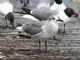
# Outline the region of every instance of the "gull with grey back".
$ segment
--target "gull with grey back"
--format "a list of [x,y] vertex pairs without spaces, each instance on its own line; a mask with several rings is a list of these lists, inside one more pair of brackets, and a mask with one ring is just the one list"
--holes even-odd
[[52,10],[51,12],[49,4],[45,3],[46,2],[42,2],[38,4],[36,8],[33,9],[29,9],[25,7],[22,7],[22,11],[23,10],[28,14],[32,15],[33,16],[41,21],[42,20],[46,20],[50,17],[49,16],[58,14],[58,11]]
[[58,21],[62,22],[64,21],[60,20],[55,16],[53,17],[51,17],[45,21],[37,21],[27,22],[21,26],[16,28],[20,33],[18,34],[21,34],[21,32],[24,32],[32,37],[43,39],[45,39],[45,40],[49,38],[53,38],[53,36],[55,36],[58,31],[59,28]]

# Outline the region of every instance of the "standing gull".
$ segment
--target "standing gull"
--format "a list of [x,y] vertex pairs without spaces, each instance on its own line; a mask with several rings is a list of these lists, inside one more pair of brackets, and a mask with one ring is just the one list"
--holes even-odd
[[57,34],[55,33],[57,33],[59,28],[58,21],[63,22],[63,21],[58,19],[58,17],[54,16],[55,17],[51,16],[53,17],[49,16],[51,17],[47,20],[45,21],[36,21],[30,22],[26,22],[26,24],[24,24],[20,27],[15,28],[20,32],[21,35],[21,32],[24,32],[32,37],[34,37],[42,39],[46,39],[51,38]]
[[[53,4],[52,1],[50,4],[51,6],[50,10],[55,10],[59,12],[59,14],[56,14],[65,22],[61,23],[64,24],[64,34],[65,32],[65,23],[69,21],[71,16],[74,14],[77,18],[78,14],[76,13],[75,13],[73,9],[68,7],[64,4],[62,0],[54,0]],[[64,16],[64,17],[63,18],[63,16]]]
[[13,10],[13,6],[10,2],[9,0],[0,0],[0,15],[5,16],[5,20],[7,25],[7,20],[11,21],[10,22],[10,26],[11,24],[13,29],[14,27],[14,19]]
[[[64,34],[65,32],[65,24],[70,21],[70,19],[72,16],[73,15],[75,16],[73,17],[78,17],[78,16],[72,8],[67,8],[63,11],[60,11],[59,14],[55,15],[55,16],[60,17],[58,18],[64,21],[59,23],[61,25],[63,25],[64,23]],[[52,16],[54,17],[54,15]]]

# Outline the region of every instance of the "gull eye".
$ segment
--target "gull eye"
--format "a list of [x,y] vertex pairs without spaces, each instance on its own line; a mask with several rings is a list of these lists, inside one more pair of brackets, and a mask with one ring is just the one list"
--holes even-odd
[[55,20],[55,18],[51,18],[54,20]]

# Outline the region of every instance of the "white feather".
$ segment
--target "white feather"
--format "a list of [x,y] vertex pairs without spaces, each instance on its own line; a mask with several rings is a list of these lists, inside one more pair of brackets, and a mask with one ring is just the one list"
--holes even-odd
[[3,2],[5,3],[0,3],[0,13],[4,15],[6,15],[8,13],[13,11],[13,5],[9,2]]
[[21,31],[22,31],[22,27],[17,27],[16,30]]
[[70,17],[67,16],[64,12],[65,11],[60,11],[58,15],[56,16],[60,17],[61,21],[62,20],[64,21],[60,24],[64,24],[70,21]]
[[[70,21],[70,17],[69,17],[65,14],[64,11],[59,11],[59,13],[55,15],[52,15],[52,17],[55,17],[58,20],[59,18],[64,21],[63,22],[58,22],[59,25],[62,25]],[[60,17],[58,18],[58,17]]]
[[49,4],[45,2],[42,2],[38,4],[37,9],[46,9],[44,10],[48,9],[49,10],[50,9],[50,5]]
[[26,14],[26,15],[21,16],[24,18],[28,18],[31,19],[35,21],[40,21],[34,17],[30,15]]
[[56,35],[57,31],[58,33],[59,26],[57,22],[53,21],[45,21],[44,25],[42,27],[42,32],[39,33],[35,35],[36,37],[43,38],[51,38]]

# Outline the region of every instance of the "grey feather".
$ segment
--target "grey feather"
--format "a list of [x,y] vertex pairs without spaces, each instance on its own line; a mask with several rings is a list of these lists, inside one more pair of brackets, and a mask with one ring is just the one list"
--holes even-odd
[[33,16],[41,21],[42,20],[46,20],[50,17],[48,16],[55,15],[58,13],[58,12],[54,10],[55,11],[45,10],[47,11],[43,10],[36,9],[32,11],[32,14]]
[[22,28],[24,31],[25,32],[31,35],[34,35],[42,31],[42,28],[41,28],[43,24],[41,23],[43,22],[27,22]]

